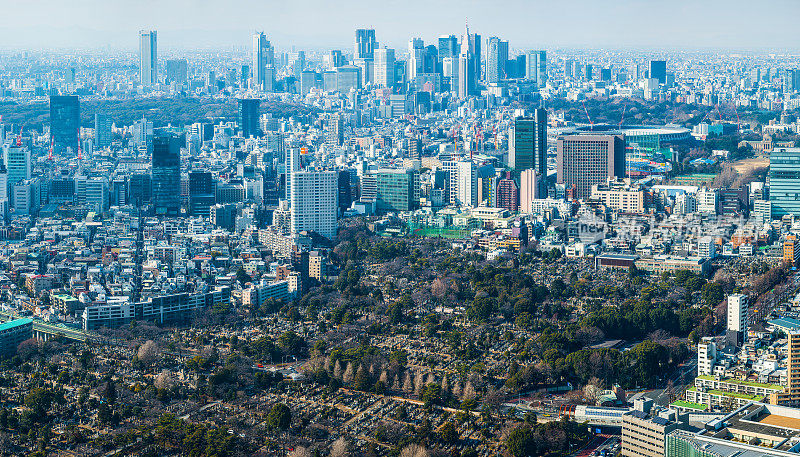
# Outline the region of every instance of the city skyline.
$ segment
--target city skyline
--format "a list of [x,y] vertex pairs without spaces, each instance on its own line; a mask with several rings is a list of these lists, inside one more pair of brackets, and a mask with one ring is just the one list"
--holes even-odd
[[[512,48],[547,46],[580,47],[731,49],[799,49],[800,35],[792,20],[800,15],[800,4],[784,0],[769,0],[759,9],[746,9],[746,2],[716,0],[699,4],[683,0],[672,2],[669,8],[638,0],[624,0],[611,5],[599,5],[587,0],[574,0],[567,4],[559,3],[509,1],[496,3],[442,1],[431,4],[415,0],[411,2],[385,2],[378,5],[360,1],[350,1],[334,6],[316,0],[299,4],[273,4],[244,0],[222,10],[206,0],[195,2],[180,0],[161,2],[146,1],[137,8],[127,8],[125,4],[85,0],[67,5],[53,0],[45,0],[30,4],[8,5],[5,9],[18,25],[0,27],[5,37],[5,48],[51,47],[54,42],[61,48],[105,48],[134,49],[139,45],[131,37],[140,29],[158,30],[162,49],[246,46],[254,30],[264,30],[268,38],[282,48],[296,46],[324,49],[352,45],[352,30],[356,28],[375,28],[378,42],[389,47],[404,48],[410,38],[420,36],[427,42],[442,34],[458,33],[468,20],[471,29],[485,36],[497,36],[509,41]],[[154,21],[149,4],[161,12]],[[756,29],[751,25],[769,23],[770,27]],[[51,12],[42,17],[42,9]],[[308,15],[309,10],[319,14]]]

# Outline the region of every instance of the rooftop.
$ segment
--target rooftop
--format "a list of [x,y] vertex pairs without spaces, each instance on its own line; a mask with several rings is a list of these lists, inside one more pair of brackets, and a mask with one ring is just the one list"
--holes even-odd
[[3,331],[21,326],[23,325],[32,324],[33,320],[29,318],[19,318],[21,319],[16,319],[2,323],[0,323],[0,331]]

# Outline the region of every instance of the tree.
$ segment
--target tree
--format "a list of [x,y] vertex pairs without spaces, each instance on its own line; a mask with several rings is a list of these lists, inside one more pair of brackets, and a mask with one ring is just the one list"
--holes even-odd
[[344,437],[339,437],[336,441],[335,440],[331,446],[330,457],[343,457],[348,455],[349,451],[349,444]]
[[144,364],[149,366],[153,364],[157,359],[159,355],[159,349],[156,343],[152,340],[148,340],[141,346],[140,346],[137,352],[137,358]]
[[402,449],[399,457],[430,457],[430,454],[424,446],[417,444],[411,444]]
[[453,444],[457,442],[459,437],[458,433],[453,423],[448,421],[440,428],[439,433],[439,437],[442,442],[446,444]]
[[431,382],[426,385],[423,392],[422,397],[423,402],[424,400],[425,407],[429,407],[432,405],[437,404],[441,402],[441,387],[439,384]]
[[98,406],[97,418],[100,423],[104,425],[111,423],[112,414],[107,402],[103,401]]
[[27,407],[31,409],[35,420],[42,420],[45,418],[54,398],[53,393],[48,389],[37,387],[25,396],[24,402]]
[[719,284],[715,282],[710,282],[702,286],[702,291],[701,295],[704,302],[705,303],[710,306],[714,306],[722,301],[724,297],[724,291],[723,287]]
[[291,410],[284,404],[278,403],[273,406],[268,414],[266,421],[268,428],[275,430],[287,430],[291,423]]
[[287,354],[297,355],[301,355],[307,346],[307,344],[305,340],[293,331],[289,330],[281,335],[278,340],[278,346],[282,348]]
[[536,448],[531,427],[526,424],[512,430],[506,438],[506,446],[511,454],[515,457],[526,457],[531,455],[535,455]]

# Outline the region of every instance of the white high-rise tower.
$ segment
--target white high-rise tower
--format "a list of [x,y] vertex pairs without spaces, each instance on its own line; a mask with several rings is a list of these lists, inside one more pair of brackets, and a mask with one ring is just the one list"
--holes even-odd
[[151,31],[141,30],[139,33],[140,67],[140,83],[144,86],[153,85],[158,83],[157,41],[157,31]]

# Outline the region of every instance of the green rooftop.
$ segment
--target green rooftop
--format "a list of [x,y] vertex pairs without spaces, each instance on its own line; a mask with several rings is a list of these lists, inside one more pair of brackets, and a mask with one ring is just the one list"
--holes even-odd
[[[776,390],[783,390],[783,386],[778,385],[774,384],[762,383],[750,381],[740,380],[732,378],[725,379],[721,379],[720,382],[732,384],[742,385]],[[706,375],[699,375],[696,379],[711,381],[715,381],[714,376]]]
[[704,411],[708,409],[708,405],[691,402],[680,400],[671,403],[671,406],[700,410]]
[[18,327],[24,325],[33,323],[33,320],[29,318],[19,318],[21,319],[16,319],[2,323],[0,323],[0,332]]

